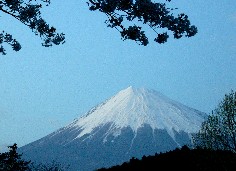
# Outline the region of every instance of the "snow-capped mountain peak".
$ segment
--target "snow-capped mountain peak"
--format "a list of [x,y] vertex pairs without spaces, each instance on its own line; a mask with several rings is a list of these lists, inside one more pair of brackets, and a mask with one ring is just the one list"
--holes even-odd
[[77,170],[90,171],[103,167],[108,167],[123,163],[133,157],[140,158],[144,155],[154,155],[155,153],[168,151],[184,145],[192,145],[191,135],[200,129],[201,124],[204,120],[206,114],[191,108],[172,100],[158,92],[142,88],[135,88],[131,86],[123,90],[104,102],[93,108],[83,116],[77,119],[70,124],[46,136],[19,149],[24,155],[26,159],[36,162],[55,161],[64,165],[70,165],[69,171],[79,171]]
[[69,127],[80,127],[82,130],[77,137],[78,138],[82,137],[83,135],[91,133],[94,129],[100,126],[104,126],[106,124],[111,124],[108,134],[112,134],[114,136],[118,136],[122,128],[131,127],[134,132],[137,132],[138,129],[146,124],[151,126],[152,129],[166,129],[172,137],[174,131],[182,131],[190,133],[196,132],[199,128],[200,123],[203,121],[203,114],[200,112],[190,108],[184,105],[174,101],[156,91],[142,88],[135,88],[131,86],[121,91],[114,96],[105,102],[99,105],[91,110],[84,116],[80,118],[76,121],[69,125]]

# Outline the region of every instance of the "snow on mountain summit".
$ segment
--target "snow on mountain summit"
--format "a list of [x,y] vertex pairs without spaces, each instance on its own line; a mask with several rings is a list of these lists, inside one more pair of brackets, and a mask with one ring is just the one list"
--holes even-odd
[[120,133],[122,128],[131,127],[134,132],[137,132],[137,130],[147,124],[153,129],[165,129],[173,137],[173,130],[178,132],[182,131],[190,133],[193,133],[199,130],[200,126],[203,121],[204,117],[204,113],[188,107],[169,98],[156,91],[142,88],[134,88],[131,86],[121,91],[114,96],[108,100],[103,103],[92,109],[84,116],[80,118],[67,127],[78,127],[82,129],[82,130],[77,137],[78,138],[82,137],[83,135],[91,133],[95,128],[104,126],[106,124],[111,124],[108,134],[112,134],[114,136],[118,136]]
[[70,124],[38,140],[19,148],[19,152],[24,154],[25,159],[40,163],[54,161],[63,165],[70,165],[69,171],[79,171],[77,170],[90,171],[104,167],[109,167],[120,164],[129,160],[133,157],[140,158],[144,155],[154,155],[155,153],[164,152],[186,145],[192,145],[192,133],[196,133],[200,128],[202,122],[204,121],[206,114],[186,106],[167,97],[156,91],[142,88],[138,88],[128,87],[104,102],[93,108],[87,113]]

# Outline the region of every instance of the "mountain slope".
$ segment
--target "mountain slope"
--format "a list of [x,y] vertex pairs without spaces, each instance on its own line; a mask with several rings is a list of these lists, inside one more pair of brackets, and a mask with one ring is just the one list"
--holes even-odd
[[141,157],[144,155],[150,155],[159,152],[164,152],[186,144],[191,144],[191,134],[197,132],[200,128],[201,124],[206,116],[204,113],[188,107],[182,104],[172,100],[153,90],[141,89],[130,87],[123,90],[105,102],[100,104],[92,109],[82,117],[76,120],[70,124],[43,138],[20,148],[26,158],[33,160],[42,162],[54,160],[61,163],[71,165],[71,171],[78,171],[76,170],[88,171],[103,167],[107,167],[118,164],[128,160],[132,157]]

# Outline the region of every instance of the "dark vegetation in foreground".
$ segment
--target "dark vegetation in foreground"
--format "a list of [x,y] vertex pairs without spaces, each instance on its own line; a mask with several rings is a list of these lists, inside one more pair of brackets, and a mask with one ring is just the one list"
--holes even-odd
[[236,154],[231,151],[217,150],[204,149],[198,148],[194,149],[190,149],[186,146],[183,146],[181,149],[177,148],[175,150],[164,153],[156,154],[153,156],[143,156],[142,159],[133,158],[128,162],[126,162],[121,165],[114,166],[109,168],[102,168],[96,171],[122,171],[126,170],[131,171],[150,171],[165,170],[198,171],[236,171]]
[[[236,171],[236,153],[231,151],[223,150],[215,150],[198,148],[194,149],[191,149],[186,146],[181,147],[183,148],[176,148],[175,150],[164,153],[156,154],[152,156],[144,156],[140,159],[135,158],[131,158],[128,162],[124,162],[123,164],[110,167],[111,168],[101,168],[96,171],[127,171],[155,171],[169,170],[194,171]],[[4,153],[0,153],[0,171],[67,171],[69,167],[65,167],[59,164],[55,163],[48,164],[44,165],[35,165],[29,161],[25,161],[21,158],[21,154],[17,154],[17,146],[15,143],[13,146],[9,146],[9,151]]]
[[8,147],[9,149],[9,151],[4,153],[0,153],[0,171],[67,171],[69,167],[70,166],[66,166],[66,167],[54,162],[45,164],[36,164],[30,161],[26,161],[21,158],[22,154],[17,153],[17,144],[15,144],[13,145]]

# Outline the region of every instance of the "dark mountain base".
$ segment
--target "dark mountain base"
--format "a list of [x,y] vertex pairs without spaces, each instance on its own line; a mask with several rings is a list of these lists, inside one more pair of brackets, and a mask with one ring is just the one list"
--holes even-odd
[[102,168],[96,171],[122,171],[126,170],[131,171],[160,171],[165,170],[198,171],[236,171],[236,154],[232,152],[228,151],[223,151],[221,150],[215,151],[207,149],[189,149],[186,145],[180,149],[175,149],[175,150],[164,153],[157,154],[153,156],[143,156],[141,160],[134,158],[130,159],[129,162],[126,162],[121,165],[114,166],[109,168]]
[[[165,152],[173,150],[177,147],[192,143],[187,133],[183,132],[174,132],[175,140],[170,136],[166,130],[157,129],[153,130],[148,124],[138,129],[137,133],[135,134],[130,127],[122,128],[119,136],[115,137],[112,135],[106,135],[106,131],[110,129],[112,124],[107,124],[102,127],[94,129],[92,133],[76,139],[77,134],[82,130],[78,129],[70,129],[60,130],[60,133],[56,134],[52,134],[39,140],[25,146],[19,149],[19,153],[23,153],[23,159],[30,160],[38,164],[48,162],[52,162],[54,161],[63,165],[70,165],[68,171],[91,171],[103,167],[109,167],[122,164],[124,162],[129,160],[133,157],[140,159],[145,155],[155,155],[155,153]],[[104,142],[105,135],[107,140]]]
[[129,160],[133,157],[140,159],[145,155],[155,155],[155,153],[166,152],[185,145],[192,146],[192,135],[198,131],[202,123],[208,115],[197,110],[184,105],[176,101],[172,100],[158,92],[152,90],[140,89],[130,87],[121,91],[114,96],[88,111],[85,115],[75,120],[70,124],[38,140],[19,148],[19,152],[24,154],[22,157],[26,160],[30,160],[38,164],[48,162],[54,162],[59,163],[64,166],[70,166],[67,171],[92,171],[102,167],[106,168],[121,164]]

